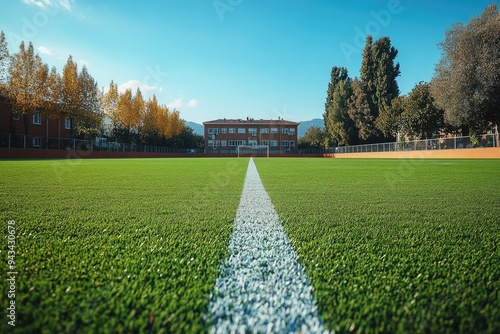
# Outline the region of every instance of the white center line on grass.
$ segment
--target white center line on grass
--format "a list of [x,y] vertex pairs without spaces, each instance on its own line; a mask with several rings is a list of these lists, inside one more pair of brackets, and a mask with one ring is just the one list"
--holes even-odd
[[210,302],[208,319],[213,321],[214,325],[210,332],[217,333],[297,333],[324,333],[325,331],[317,315],[317,309],[310,284],[303,267],[301,266],[285,232],[278,215],[273,206],[270,198],[264,188],[253,160],[250,160],[229,246],[229,256],[221,268],[220,276],[216,282],[216,291]]

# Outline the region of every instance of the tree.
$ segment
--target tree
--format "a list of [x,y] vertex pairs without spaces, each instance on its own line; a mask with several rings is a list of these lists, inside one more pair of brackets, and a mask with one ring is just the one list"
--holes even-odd
[[352,144],[355,139],[354,132],[354,124],[348,114],[348,102],[352,94],[350,80],[347,69],[334,66],[331,71],[331,80],[328,85],[326,102],[325,103],[325,111],[323,115],[326,130],[336,145],[347,145]]
[[400,64],[394,64],[395,57],[396,59],[398,52],[391,44],[389,37],[382,37],[375,42],[372,49],[372,60],[374,64],[374,72],[373,77],[375,90],[373,100],[378,113],[376,117],[389,108],[393,99],[399,96],[399,87],[396,79],[400,74]]
[[58,118],[58,130],[57,134],[58,138],[58,148],[60,148],[60,129],[61,115],[63,114],[62,103],[62,79],[56,68],[52,67],[47,80],[46,86],[45,109],[47,112],[48,117],[54,118]]
[[0,30],[0,95],[5,88],[4,87],[6,84],[10,58],[7,44],[4,32]]
[[377,130],[375,128],[375,118],[372,113],[372,109],[369,102],[366,85],[356,77],[351,83],[352,91],[352,95],[349,101],[349,105],[348,114],[353,121],[356,128],[358,138],[363,142],[367,142],[378,134]]
[[392,100],[399,95],[399,90],[396,78],[400,75],[399,64],[394,64],[398,51],[391,44],[389,37],[382,37],[373,43],[372,36],[367,36],[363,56],[362,65],[360,71],[360,83],[353,84],[353,98],[350,105],[351,105],[350,115],[358,128],[360,138],[365,142],[372,142],[380,139],[381,133],[387,133],[387,129],[376,126],[386,123],[383,121],[376,122],[381,114],[383,119],[389,117],[383,113],[388,113]]
[[328,123],[328,115],[334,102],[334,96],[333,98],[335,88],[340,81],[344,81],[349,79],[347,69],[343,67],[341,68],[334,66],[331,71],[331,80],[328,85],[327,92],[327,96],[325,104],[325,111],[323,115],[324,122],[326,127],[328,128],[327,121]]
[[74,137],[75,129],[74,124],[80,113],[81,107],[81,96],[79,90],[78,70],[76,62],[74,62],[71,55],[70,55],[63,69],[61,85],[61,103],[62,109],[66,117],[70,118],[70,136],[72,140]]
[[185,126],[179,134],[173,136],[166,141],[166,146],[180,148],[191,148],[195,149],[204,147],[204,139],[202,135],[195,134],[193,129],[189,126]]
[[441,58],[435,69],[435,73],[431,83],[431,92],[438,106],[444,109],[446,122],[454,126],[468,127],[473,134],[484,131],[488,125],[496,128],[496,143],[500,147],[499,125],[500,121],[500,14],[497,4],[492,4],[486,8],[480,16],[474,18],[466,25],[458,23],[446,32],[445,40],[438,45],[442,51]]
[[79,95],[80,104],[78,116],[75,124],[79,134],[85,136],[94,135],[94,137],[103,121],[104,116],[103,109],[101,102],[101,92],[99,91],[98,84],[90,74],[84,65],[81,72],[78,76],[78,81],[80,97]]
[[142,94],[139,88],[138,87],[135,95],[133,99],[133,103],[132,108],[133,109],[132,113],[136,119],[135,123],[136,133],[139,135],[142,128],[142,122],[144,117],[145,109],[145,102],[143,98]]
[[401,129],[404,135],[411,136],[415,136],[419,139],[427,139],[431,138],[433,134],[443,128],[444,123],[443,110],[435,106],[434,100],[430,94],[428,83],[421,82],[415,86],[405,100],[403,110],[400,115]]
[[386,138],[397,138],[398,134],[401,129],[401,115],[405,109],[406,101],[406,96],[398,96],[392,100],[391,105],[380,112],[379,117],[375,120],[375,125],[382,133]]
[[[169,136],[178,136],[182,131],[185,126],[185,122],[181,119],[179,111],[174,109],[174,111],[170,114],[169,118],[170,124],[170,132]],[[168,108],[167,111],[168,113]]]
[[6,87],[6,92],[7,98],[11,104],[14,111],[23,119],[25,135],[28,135],[28,126],[35,110],[43,108],[45,101],[45,86],[48,74],[48,67],[42,61],[38,54],[35,54],[32,43],[26,48],[23,41],[20,45],[20,51],[12,55],[10,65],[8,69],[8,77]]
[[301,148],[326,148],[325,145],[328,139],[328,134],[325,129],[318,126],[310,126],[301,138],[299,138],[298,147]]
[[111,81],[107,92],[102,91],[102,103],[104,111],[106,117],[113,121],[113,115],[116,111],[118,102],[119,94],[117,84],[114,83],[114,81]]
[[352,93],[351,85],[349,80],[342,80],[344,81],[339,81],[334,90],[333,101],[328,111],[327,130],[330,135],[330,137],[336,145],[349,145],[354,143],[356,139],[356,132],[355,125],[348,113],[349,103]]
[[145,109],[144,116],[142,122],[143,131],[142,136],[144,141],[149,144],[153,144],[156,143],[160,136],[158,124],[158,119],[160,115],[160,108],[157,99],[154,94],[153,97],[149,98],[145,105]]
[[62,94],[62,80],[60,75],[55,67],[52,67],[47,79],[46,85],[45,96],[45,108],[47,112],[50,117],[59,117],[62,112],[61,104]]

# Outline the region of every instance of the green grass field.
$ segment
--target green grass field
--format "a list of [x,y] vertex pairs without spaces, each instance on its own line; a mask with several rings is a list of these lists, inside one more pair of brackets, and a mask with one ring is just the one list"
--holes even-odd
[[[118,159],[114,160],[52,160],[0,161],[0,214],[4,244],[0,248],[2,272],[7,272],[7,221],[16,220],[16,332],[171,332],[182,333],[207,331],[207,325],[203,320],[220,264],[224,261],[249,159]],[[265,187],[282,219],[289,236],[314,285],[321,315],[328,328],[341,332],[500,332],[500,161],[410,160],[261,159],[255,161]],[[2,279],[1,308],[6,310],[8,283]],[[0,323],[1,334],[10,329],[5,316]]]
[[[78,332],[146,332],[198,332],[206,328],[203,320],[219,267],[227,253],[227,247],[242,188],[248,160],[226,159],[163,159],[127,160],[112,160],[0,161],[0,171],[2,236],[7,232],[7,220],[16,220],[17,238],[15,264],[18,272],[16,284],[17,332],[73,333]],[[2,272],[7,272],[7,240],[2,238],[4,244],[0,248]],[[7,309],[7,282],[2,278],[1,309]],[[0,333],[7,333],[7,319],[4,314],[0,323]]]
[[341,332],[496,332],[500,330],[500,161],[409,160],[256,159],[255,162],[264,184],[284,224],[292,243],[313,283],[321,314],[329,328]]

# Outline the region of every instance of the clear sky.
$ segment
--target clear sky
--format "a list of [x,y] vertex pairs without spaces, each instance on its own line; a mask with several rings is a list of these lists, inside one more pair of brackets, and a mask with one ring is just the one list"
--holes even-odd
[[156,95],[161,103],[180,110],[182,119],[199,122],[220,118],[243,118],[247,117],[299,121],[322,117],[331,68],[335,66],[347,67],[351,77],[358,76],[365,38],[368,33],[376,38],[388,35],[399,52],[397,60],[401,65],[401,75],[398,79],[401,93],[406,95],[419,81],[430,81],[440,54],[437,44],[444,39],[446,30],[458,21],[465,23],[482,12],[493,0],[222,0],[146,0],[142,1],[78,0],[10,0],[3,3],[0,10],[0,29],[6,34],[11,52],[17,52],[20,40],[31,41],[44,61],[61,71],[70,53],[81,67],[84,63],[100,86],[108,86],[113,79],[122,89],[140,87],[145,96]]

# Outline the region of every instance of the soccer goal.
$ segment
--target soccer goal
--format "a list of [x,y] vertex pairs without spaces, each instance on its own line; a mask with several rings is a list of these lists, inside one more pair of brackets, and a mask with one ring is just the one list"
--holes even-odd
[[243,155],[248,156],[253,156],[264,155],[264,153],[267,158],[269,158],[269,146],[267,145],[250,145],[252,146],[246,145],[238,145],[237,148],[238,158]]

